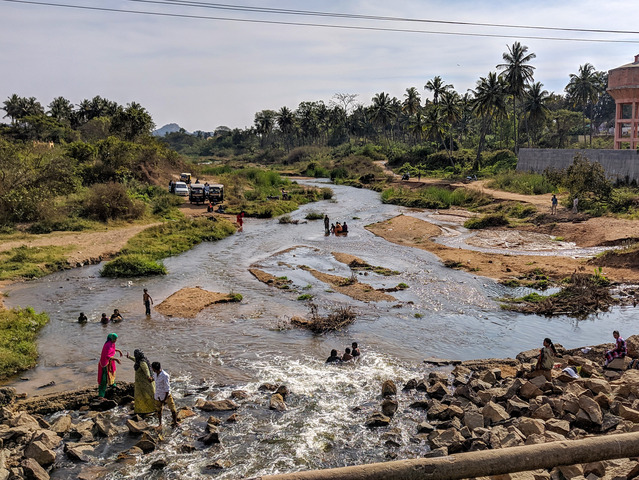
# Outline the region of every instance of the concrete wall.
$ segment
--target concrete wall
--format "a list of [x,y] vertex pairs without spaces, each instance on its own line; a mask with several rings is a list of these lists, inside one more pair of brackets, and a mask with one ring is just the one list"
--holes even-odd
[[571,165],[576,154],[580,153],[590,161],[597,161],[602,165],[608,177],[613,180],[619,179],[623,181],[626,179],[639,181],[639,152],[635,150],[611,150],[589,149],[531,149],[521,148],[519,152],[517,167],[517,171],[530,171],[541,173],[547,168],[562,169]]

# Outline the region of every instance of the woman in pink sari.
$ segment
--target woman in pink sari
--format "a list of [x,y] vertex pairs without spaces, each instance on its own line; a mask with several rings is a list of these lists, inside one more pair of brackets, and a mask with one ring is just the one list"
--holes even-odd
[[104,397],[108,386],[115,386],[116,362],[120,364],[120,360],[114,357],[117,351],[122,357],[122,352],[114,346],[119,335],[110,332],[103,347],[99,363],[98,373],[99,395],[100,397]]

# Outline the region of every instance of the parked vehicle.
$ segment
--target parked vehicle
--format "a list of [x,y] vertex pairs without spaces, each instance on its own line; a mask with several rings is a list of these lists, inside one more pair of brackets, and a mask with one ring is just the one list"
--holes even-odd
[[209,191],[209,200],[213,203],[219,203],[224,201],[224,185],[220,184],[211,184]]
[[191,204],[195,201],[196,204],[203,203],[206,201],[205,194],[204,185],[200,184],[192,184],[190,187],[189,200]]
[[189,173],[181,173],[180,177],[180,181],[186,183],[186,184],[190,184],[191,180],[191,174]]
[[404,181],[408,181],[410,178],[410,177],[409,173],[404,173],[402,176],[402,180]]
[[189,194],[189,189],[186,183],[182,182],[175,182],[174,187],[174,193],[179,196],[188,196]]

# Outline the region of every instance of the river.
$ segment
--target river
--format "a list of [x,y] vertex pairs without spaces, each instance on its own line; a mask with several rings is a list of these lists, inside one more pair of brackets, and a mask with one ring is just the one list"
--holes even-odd
[[[389,377],[399,382],[424,375],[430,368],[421,361],[429,356],[462,359],[515,356],[520,351],[539,347],[546,336],[568,348],[611,341],[610,331],[617,329],[629,337],[632,332],[634,309],[621,307],[580,321],[565,317],[545,318],[500,310],[498,298],[514,292],[491,280],[443,267],[436,257],[425,251],[392,244],[368,232],[364,226],[402,214],[413,214],[409,209],[380,203],[378,192],[332,185],[335,199],[306,205],[290,215],[300,224],[279,224],[277,219],[245,219],[244,231],[215,243],[204,243],[186,253],[165,260],[168,276],[128,280],[100,278],[100,264],[61,272],[40,279],[7,287],[6,306],[29,306],[48,312],[52,319],[39,336],[39,365],[10,383],[30,394],[80,387],[94,382],[99,353],[109,331],[119,333],[118,347],[124,350],[142,349],[152,361],[159,360],[175,381],[178,406],[183,392],[195,385],[206,384],[223,397],[236,388],[254,392],[262,382],[285,383],[291,391],[288,413],[280,414],[253,408],[241,416],[243,420],[229,427],[218,458],[228,458],[233,466],[217,476],[222,479],[314,467],[334,466],[387,459],[388,451],[378,437],[364,432],[362,413],[379,404],[380,382]],[[372,303],[357,301],[335,292],[298,266],[306,265],[323,272],[350,277],[350,269],[333,258],[331,251],[356,255],[369,263],[399,271],[399,276],[361,275],[359,279],[377,288],[406,283],[410,288],[392,294],[397,301]],[[182,287],[196,286],[212,291],[241,293],[242,303],[217,305],[204,310],[194,319],[164,317],[156,312],[146,319],[142,302],[142,288],[147,288],[157,304]],[[308,304],[296,298],[309,292],[322,313],[347,304],[356,310],[357,318],[347,330],[320,336],[287,326],[291,316],[308,314]],[[204,455],[176,453],[180,438],[169,439],[165,450],[177,460],[165,478],[194,478],[208,459]],[[357,366],[327,367],[323,363],[332,348],[341,351],[353,341],[358,341],[364,356]],[[325,236],[322,220],[305,223],[304,217],[311,211],[325,213],[334,221],[348,221],[348,237]],[[286,276],[293,282],[290,291],[278,290],[257,281],[247,270],[254,265],[276,276]],[[405,439],[396,454],[401,458],[418,455],[428,448]],[[101,312],[110,313],[118,307],[126,320],[104,328],[99,322]],[[125,473],[130,478],[147,478],[148,461]],[[118,378],[133,381],[133,364],[124,359]],[[75,321],[81,310],[91,319],[87,325],[80,325]],[[36,388],[53,380],[57,385],[43,390]],[[307,183],[326,186],[321,180]]]

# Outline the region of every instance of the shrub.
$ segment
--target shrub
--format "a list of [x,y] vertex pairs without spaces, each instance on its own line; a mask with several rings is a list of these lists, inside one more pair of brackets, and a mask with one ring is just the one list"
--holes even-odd
[[324,218],[324,214],[317,212],[316,212],[313,211],[306,214],[305,219],[310,220],[320,220]]
[[479,218],[473,218],[468,220],[464,223],[464,227],[471,229],[480,229],[490,227],[494,227],[507,226],[509,222],[506,216],[502,213],[491,214],[485,215]]
[[74,218],[55,219],[51,218],[52,219],[43,219],[31,225],[27,230],[30,234],[47,234],[56,231],[81,231],[88,230],[92,228],[91,222],[82,219]]
[[297,300],[299,301],[303,301],[310,300],[313,298],[313,295],[309,294],[303,294],[299,296],[298,296]]
[[167,272],[165,267],[145,255],[135,254],[123,255],[107,263],[100,272],[101,276],[118,278],[121,277],[136,277],[156,275],[165,275]]
[[50,320],[46,313],[37,314],[31,307],[23,309],[0,310],[0,380],[3,380],[21,371],[34,367],[38,356],[36,338],[39,330]]
[[145,207],[141,201],[131,199],[125,187],[119,183],[112,182],[105,184],[96,184],[91,187],[84,205],[83,214],[85,217],[92,218],[105,222],[109,220],[122,219],[134,219],[139,218],[143,215]]
[[550,182],[549,178],[542,174],[534,173],[512,171],[508,171],[498,175],[486,185],[490,188],[500,189],[511,192],[529,195],[536,195],[550,193],[557,190],[557,186]]
[[283,215],[278,219],[278,223],[281,224],[289,224],[293,223],[293,221],[290,215]]

